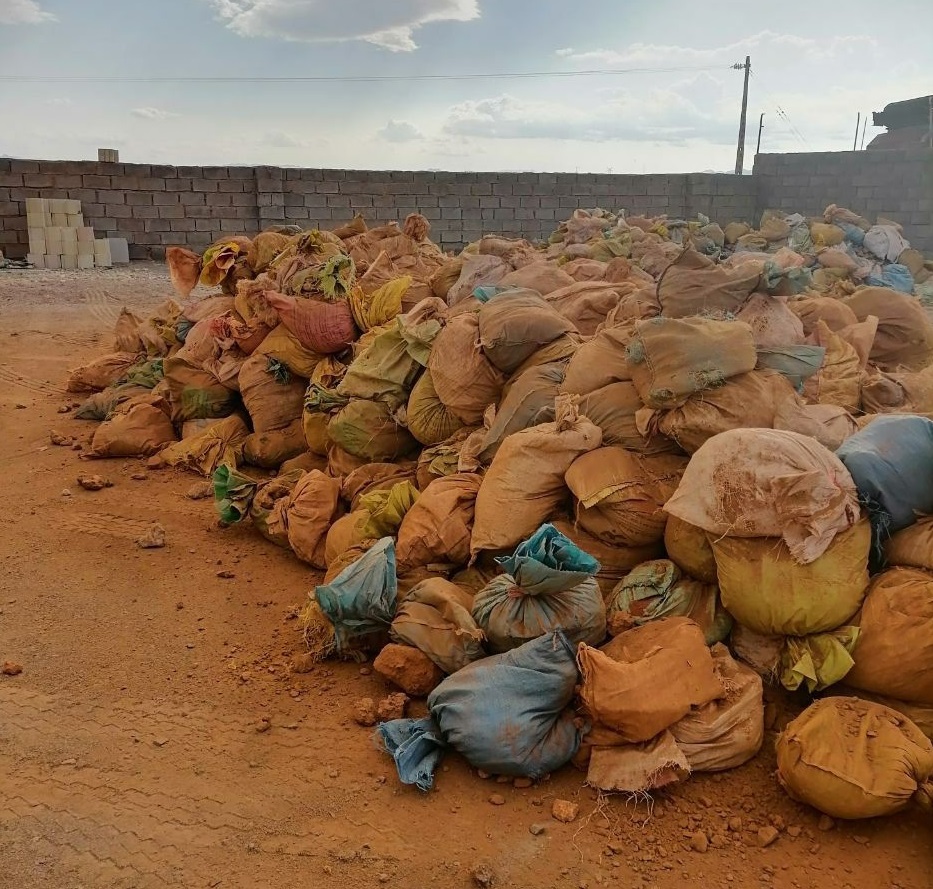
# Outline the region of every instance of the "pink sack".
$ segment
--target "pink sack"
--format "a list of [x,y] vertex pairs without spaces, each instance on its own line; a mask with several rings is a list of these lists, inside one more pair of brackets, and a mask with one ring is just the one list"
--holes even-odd
[[299,341],[301,345],[319,354],[331,354],[340,352],[357,339],[358,334],[349,304],[345,302],[328,302],[302,297],[298,298],[272,291],[264,291],[264,298],[277,312],[284,325]]

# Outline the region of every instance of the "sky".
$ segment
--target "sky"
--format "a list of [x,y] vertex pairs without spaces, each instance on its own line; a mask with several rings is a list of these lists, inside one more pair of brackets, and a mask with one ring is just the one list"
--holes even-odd
[[[930,35],[933,31],[931,0],[823,4],[790,0],[782,3],[591,0],[577,4],[559,0],[92,0],[0,0],[0,155],[53,159],[94,159],[98,147],[117,148],[125,162],[180,164],[253,164],[368,169],[516,170],[626,173],[728,171],[734,169],[743,73],[730,67],[752,57],[745,166],[750,169],[763,112],[762,152],[851,150],[858,112],[869,115],[865,144],[880,131],[870,125],[870,114],[892,102],[933,92]],[[199,82],[190,78],[247,78],[242,82]]]

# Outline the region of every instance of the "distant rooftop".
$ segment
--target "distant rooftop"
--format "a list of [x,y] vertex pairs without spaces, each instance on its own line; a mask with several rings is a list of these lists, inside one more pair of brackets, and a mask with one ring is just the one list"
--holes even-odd
[[930,117],[933,106],[933,96],[925,96],[887,104],[882,111],[873,113],[873,125],[877,127],[886,127],[889,131],[911,127],[929,126]]

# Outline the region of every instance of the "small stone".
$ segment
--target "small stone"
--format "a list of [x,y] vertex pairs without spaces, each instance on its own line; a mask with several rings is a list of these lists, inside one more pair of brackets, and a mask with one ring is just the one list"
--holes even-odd
[[796,825],[792,825],[787,827],[786,831],[789,836],[793,838],[796,838],[800,836],[802,831],[801,827]]
[[500,775],[496,777],[496,784],[506,784],[511,783],[512,779],[506,775]]
[[70,413],[73,409],[70,404],[63,404],[58,407],[57,412],[63,414]]
[[264,718],[258,721],[254,726],[255,731],[258,733],[264,733],[269,731],[271,727],[271,723],[268,719]]
[[234,572],[227,570],[223,570],[216,572],[216,577],[223,579],[233,579],[235,576]]
[[487,889],[495,885],[496,878],[494,873],[488,864],[479,864],[474,867],[471,872],[471,877],[475,885]]
[[51,444],[57,446],[70,447],[74,441],[73,437],[65,435],[52,429],[49,434],[49,439]]
[[427,696],[446,676],[429,657],[420,650],[411,646],[391,643],[383,648],[373,663],[373,669],[409,695],[416,697]]
[[386,873],[382,873],[378,875],[378,881],[383,884],[390,882],[390,875]]
[[[27,409],[27,405],[26,404],[17,402],[15,405],[15,409],[21,410],[23,409]],[[60,407],[59,412],[63,412]]]
[[153,745],[160,748],[165,746],[168,742],[168,738],[160,738],[152,740]]
[[532,779],[527,777],[515,777],[512,783],[514,787],[518,789],[523,789],[530,788],[533,784]]
[[552,803],[551,815],[556,820],[565,823],[570,823],[574,821],[578,815],[579,811],[579,804],[567,800],[557,799]]
[[3,662],[0,668],[0,672],[2,675],[13,676],[20,675],[23,671],[23,667],[19,663],[7,660]]
[[870,838],[866,836],[862,835],[853,835],[852,839],[857,843],[861,845],[868,845],[870,842]]
[[70,497],[72,496],[72,492],[69,488],[64,488],[61,492],[60,496],[65,497]]
[[83,450],[83,445],[78,441],[74,441],[71,446],[72,451],[79,451]]
[[295,655],[291,661],[291,672],[299,674],[306,674],[312,672],[316,664],[315,657],[309,652],[302,652]]
[[707,835],[701,831],[696,831],[689,839],[689,845],[692,850],[701,854],[707,853],[709,842]]
[[76,482],[84,489],[90,491],[98,491],[104,488],[112,487],[113,483],[99,475],[79,475]]
[[365,697],[356,701],[354,705],[354,721],[361,726],[368,727],[374,726],[377,722],[379,717],[377,713],[375,701],[369,697]]
[[200,500],[212,497],[214,493],[212,484],[207,482],[199,482],[194,484],[187,490],[185,495],[188,499],[195,500]]
[[771,815],[769,819],[770,822],[779,832],[785,829],[786,823],[782,816],[778,815]]
[[759,845],[763,848],[767,847],[774,843],[779,838],[779,832],[772,824],[758,829],[757,836]]
[[163,548],[166,544],[166,533],[165,529],[161,524],[153,523],[147,531],[135,540],[136,544],[141,548],[147,549],[152,548]]
[[360,668],[359,673],[360,676],[369,676],[372,672],[372,668],[368,666],[364,666]]
[[481,779],[485,780],[490,778],[491,774],[481,769],[477,769],[477,776]]
[[148,474],[144,472],[135,472],[130,475],[130,480],[143,481],[148,479]]
[[530,833],[534,836],[539,836],[545,833],[546,829],[546,825],[539,823],[533,823],[529,829]]
[[500,806],[504,805],[506,801],[504,797],[501,794],[495,793],[488,798],[489,803],[495,806]]
[[728,829],[733,832],[738,832],[742,830],[743,824],[742,818],[738,816],[734,816],[728,819]]
[[404,718],[406,709],[409,699],[407,695],[402,693],[396,693],[387,696],[380,701],[377,707],[377,713],[379,721],[390,721]]
[[823,813],[820,817],[817,825],[818,829],[825,832],[833,829],[835,825],[835,821],[829,816]]

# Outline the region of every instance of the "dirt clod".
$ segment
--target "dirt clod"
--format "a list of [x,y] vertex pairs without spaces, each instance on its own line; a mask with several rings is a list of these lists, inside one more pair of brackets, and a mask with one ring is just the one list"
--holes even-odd
[[566,800],[558,799],[553,802],[551,813],[553,818],[558,821],[565,823],[571,823],[576,819],[579,813],[579,804]]
[[395,693],[387,696],[380,701],[377,707],[377,714],[380,721],[388,721],[404,718],[406,708],[410,699],[406,694],[400,693]]
[[9,676],[15,676],[21,674],[24,668],[18,663],[8,660],[3,662],[0,668],[0,673]]
[[472,869],[471,873],[471,877],[475,885],[486,889],[495,886],[496,878],[494,873],[488,864],[479,864]]
[[529,830],[532,835],[537,836],[541,835],[546,832],[547,827],[545,824],[539,823],[535,823],[530,826]]
[[79,475],[77,478],[78,485],[84,489],[90,491],[98,491],[107,488],[112,487],[113,483],[109,480],[99,475]]
[[500,806],[504,805],[506,801],[504,797],[501,794],[495,793],[488,798],[489,803],[495,806]]
[[269,731],[271,727],[271,723],[267,718],[263,718],[258,720],[254,727],[255,731],[259,733],[264,733]]
[[185,494],[188,499],[195,500],[201,500],[213,497],[213,484],[206,482],[197,482],[189,487]]
[[291,661],[291,672],[298,674],[306,674],[312,672],[317,663],[312,654],[308,652],[302,652],[295,655]]
[[835,826],[835,821],[829,816],[825,814],[822,814],[819,819],[817,826],[820,831],[831,831]]
[[52,445],[66,447],[70,447],[74,441],[73,436],[67,436],[55,430],[51,430],[49,434],[49,440]]
[[514,787],[518,789],[523,789],[530,788],[533,784],[532,779],[527,777],[516,777],[512,782]]
[[385,646],[373,662],[375,671],[413,697],[422,697],[427,695],[444,679],[444,673],[420,650],[411,646],[392,644]]
[[365,727],[370,727],[375,725],[379,718],[376,708],[375,701],[369,697],[365,697],[356,701],[354,705],[354,721],[358,724]]
[[157,523],[153,523],[149,529],[136,539],[136,545],[143,549],[160,548],[166,546],[166,532],[164,527]]
[[741,817],[737,816],[729,817],[728,824],[728,829],[733,832],[738,832],[742,830],[743,826],[743,822]]
[[779,838],[779,831],[772,824],[759,829],[757,833],[758,844],[763,848],[770,846]]
[[709,841],[707,835],[701,831],[697,831],[689,838],[689,846],[694,851],[702,854],[707,852],[709,845]]

